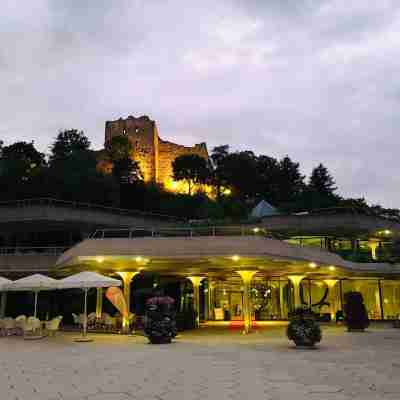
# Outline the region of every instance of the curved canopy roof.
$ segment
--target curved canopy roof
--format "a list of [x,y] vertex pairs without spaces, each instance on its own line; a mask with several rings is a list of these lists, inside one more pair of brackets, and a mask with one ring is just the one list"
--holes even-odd
[[209,236],[205,237],[171,237],[159,238],[153,237],[126,239],[88,239],[80,243],[63,254],[56,263],[56,268],[61,271],[70,272],[90,269],[107,272],[118,271],[150,271],[168,274],[180,274],[184,275],[195,274],[235,272],[240,269],[253,269],[272,275],[278,275],[294,273],[302,273],[322,275],[370,275],[395,274],[400,275],[400,266],[376,263],[353,263],[345,260],[337,255],[321,249],[292,245],[278,240],[257,236]]

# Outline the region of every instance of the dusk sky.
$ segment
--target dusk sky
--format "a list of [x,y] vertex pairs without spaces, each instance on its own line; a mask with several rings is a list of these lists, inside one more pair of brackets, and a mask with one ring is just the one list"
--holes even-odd
[[1,5],[0,44],[1,109],[0,138],[7,144],[18,140],[33,141],[45,153],[59,130],[69,128],[83,129],[96,149],[104,144],[104,122],[122,117],[146,115],[157,121],[161,138],[187,145],[206,141],[210,151],[215,145],[230,144],[232,150],[250,149],[257,153],[280,158],[286,155],[301,163],[304,174],[322,161],[333,174],[343,196],[364,197],[371,203],[379,203],[388,207],[400,207],[400,179],[398,171],[400,84],[398,80],[400,68],[400,4],[398,0],[205,0],[199,1],[137,0],[78,0],[2,0]]

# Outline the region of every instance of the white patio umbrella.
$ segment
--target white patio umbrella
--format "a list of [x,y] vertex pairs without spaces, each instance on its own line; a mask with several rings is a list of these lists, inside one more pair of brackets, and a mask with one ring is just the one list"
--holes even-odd
[[115,286],[120,286],[121,282],[120,280],[104,276],[95,272],[89,271],[84,271],[71,276],[65,278],[58,281],[58,288],[63,289],[76,288],[80,288],[84,290],[84,319],[83,324],[82,337],[75,339],[76,341],[83,342],[88,342],[93,340],[87,337],[87,293],[90,288],[99,288]]
[[4,286],[6,290],[13,291],[33,291],[35,295],[34,308],[34,317],[37,318],[37,312],[38,292],[45,290],[53,290],[57,289],[58,280],[39,274],[35,274],[30,276],[25,277],[12,282]]
[[[4,291],[7,290],[7,286],[12,283],[12,281],[3,277],[0,277],[0,291]],[[0,311],[0,318],[4,317],[4,313],[5,311],[3,307],[3,302],[1,302]]]
[[7,286],[11,284],[12,282],[12,281],[6,278],[2,277],[0,277],[0,291],[7,290]]

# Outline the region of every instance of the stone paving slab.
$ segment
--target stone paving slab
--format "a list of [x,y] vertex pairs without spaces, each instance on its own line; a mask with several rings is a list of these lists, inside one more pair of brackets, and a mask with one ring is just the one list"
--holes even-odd
[[170,345],[150,345],[145,338],[113,335],[93,335],[94,343],[73,343],[73,335],[64,333],[56,337],[33,342],[28,342],[16,337],[0,338],[0,400],[181,400],[225,400],[231,400],[252,398],[267,400],[362,400],[385,400],[400,399],[400,330],[373,328],[367,333],[346,333],[342,327],[324,327],[323,340],[317,350],[297,350],[285,337],[284,329],[267,327],[244,337],[238,332],[209,328],[187,333]]

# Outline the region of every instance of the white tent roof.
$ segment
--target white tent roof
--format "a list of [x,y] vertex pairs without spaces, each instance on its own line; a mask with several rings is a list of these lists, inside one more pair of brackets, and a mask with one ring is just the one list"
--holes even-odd
[[12,283],[12,281],[3,277],[0,277],[0,290],[2,290],[6,289],[7,286]]
[[43,290],[47,290],[56,289],[58,281],[55,279],[39,274],[36,274],[22,278],[10,283],[6,287],[6,289],[12,291],[28,291]]
[[253,209],[251,212],[251,217],[257,218],[261,218],[267,216],[273,215],[277,215],[278,214],[278,210],[266,201],[265,200],[261,200]]
[[121,285],[121,281],[117,279],[107,277],[102,275],[95,272],[88,271],[84,271],[70,276],[58,281],[58,288],[62,289],[73,288],[98,288],[102,287],[119,286]]

